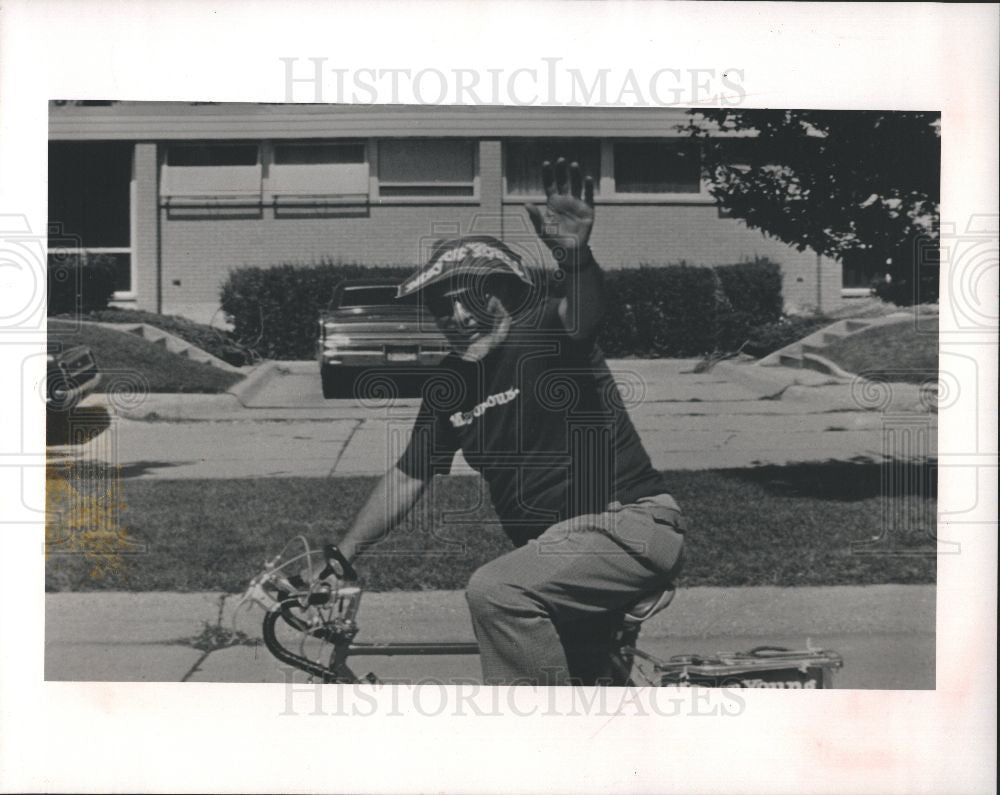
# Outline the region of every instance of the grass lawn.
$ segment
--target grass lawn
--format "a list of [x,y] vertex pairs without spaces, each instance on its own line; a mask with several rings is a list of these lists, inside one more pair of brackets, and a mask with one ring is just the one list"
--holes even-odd
[[[115,590],[241,591],[263,561],[296,534],[305,533],[312,543],[340,537],[372,487],[372,478],[187,480],[123,480],[120,495],[102,494],[91,479],[86,487],[72,482],[73,473],[52,468],[48,479],[49,551],[45,576],[47,590]],[[936,572],[932,530],[936,512],[936,476],[932,466],[914,466],[902,477],[896,464],[894,481],[910,491],[885,498],[880,494],[881,466],[871,463],[831,463],[783,467],[667,473],[672,489],[692,520],[684,585],[813,585],[935,582]],[[462,589],[473,569],[510,549],[477,477],[454,477],[437,480],[433,494],[396,533],[361,558],[359,569],[372,590]]]
[[153,392],[221,393],[241,379],[242,375],[226,371],[176,355],[135,335],[93,325],[48,319],[48,339],[62,342],[67,345],[84,344],[91,348],[103,377],[97,391],[111,391],[126,384],[134,389],[136,377],[141,378],[146,391]]
[[822,351],[822,355],[849,372],[890,381],[918,383],[936,379],[938,368],[938,317],[927,317],[920,320],[919,327],[911,320],[878,327],[857,333],[832,343]]

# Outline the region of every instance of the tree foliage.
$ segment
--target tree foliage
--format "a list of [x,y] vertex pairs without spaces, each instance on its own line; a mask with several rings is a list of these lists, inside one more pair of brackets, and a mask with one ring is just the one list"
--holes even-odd
[[890,273],[898,284],[913,284],[929,258],[925,252],[937,249],[940,190],[940,114],[927,112],[774,110],[702,110],[691,120],[690,133],[703,138],[705,162],[713,195],[731,215],[801,250],[808,247],[874,274]]

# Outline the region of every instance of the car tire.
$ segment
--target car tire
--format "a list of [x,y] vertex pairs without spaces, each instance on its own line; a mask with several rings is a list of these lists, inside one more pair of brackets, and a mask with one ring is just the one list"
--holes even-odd
[[356,374],[346,367],[326,365],[321,368],[321,379],[323,396],[327,399],[347,398],[352,395]]
[[78,396],[74,393],[68,380],[61,372],[48,372],[47,377],[46,391],[47,397],[47,404],[50,410],[57,412],[67,412],[75,406]]

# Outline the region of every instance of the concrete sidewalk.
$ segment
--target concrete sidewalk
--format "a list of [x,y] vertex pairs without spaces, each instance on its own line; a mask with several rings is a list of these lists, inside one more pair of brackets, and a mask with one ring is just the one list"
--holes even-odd
[[[99,460],[119,467],[122,477],[150,479],[378,475],[399,458],[408,438],[420,402],[415,397],[386,400],[323,400],[316,366],[311,361],[269,364],[240,395],[148,395],[127,406],[110,406],[109,428],[84,446],[49,447],[50,461]],[[924,406],[908,386],[894,384],[872,390],[834,381],[811,371],[721,362],[707,372],[694,372],[698,360],[622,360],[611,363],[626,405],[655,466],[668,471],[776,465],[835,460],[884,460],[886,417],[905,414],[928,429],[926,448],[904,451],[925,458],[936,453],[936,415]],[[453,474],[472,474],[459,455]],[[89,405],[99,405],[102,396],[90,396]],[[890,412],[883,393],[889,394]]]
[[[935,586],[882,585],[797,588],[693,588],[680,591],[674,603],[644,626],[641,648],[658,655],[741,650],[768,643],[803,648],[807,642],[839,651],[846,661],[844,671],[835,678],[841,687],[921,689],[934,687]],[[52,681],[143,681],[286,682],[286,669],[259,643],[262,613],[258,607],[238,614],[236,628],[247,635],[241,645],[230,645],[237,596],[215,593],[155,593],[83,592],[46,594],[45,679]],[[473,636],[462,592],[365,593],[359,616],[359,641],[471,640]],[[469,657],[358,659],[357,673],[375,670],[381,678],[478,677],[478,659]]]
[[[49,461],[103,461],[118,467],[122,478],[322,477],[381,473],[402,449],[417,411],[418,400],[405,397],[386,402],[324,401],[314,362],[267,364],[231,395],[151,395],[109,409],[109,427],[85,445],[48,448]],[[808,371],[723,362],[704,372],[695,372],[697,360],[624,360],[611,363],[630,413],[657,468],[702,469],[838,460],[884,460],[887,418],[907,415],[907,431],[926,429],[926,448],[911,443],[907,453],[925,458],[936,453],[936,415],[915,388],[894,384],[875,390]],[[855,688],[933,688],[935,652],[935,586],[884,586],[813,588],[694,588],[681,591],[674,605],[645,625],[642,648],[661,656],[746,649],[765,644],[804,647],[807,640],[839,651],[846,660],[837,685]],[[259,642],[261,611],[244,615],[237,626],[248,636],[239,646],[229,643],[235,597],[219,593],[141,593],[85,592],[46,594],[46,680],[284,682],[287,673]],[[469,640],[473,635],[461,592],[367,593],[362,607],[360,640]],[[476,657],[359,660],[358,673],[374,670],[384,679],[479,675]],[[453,473],[472,473],[459,460]],[[102,405],[102,396],[90,396],[88,405]]]
[[[607,361],[625,395],[626,406],[632,411],[646,402],[720,402],[775,401],[783,412],[796,413],[823,411],[877,411],[926,412],[933,409],[932,396],[915,384],[867,382],[859,378],[837,377],[805,369],[777,366],[762,366],[753,359],[719,361],[704,372],[695,372],[701,359],[624,359]],[[358,410],[391,413],[402,417],[415,416],[420,401],[418,396],[375,397],[363,400],[326,400],[320,394],[317,364],[309,361],[269,361],[250,370],[245,379],[221,394],[150,393],[115,404],[99,393],[89,396],[84,405],[109,407],[119,417],[132,420],[219,421],[242,419],[277,420],[339,419],[357,416]]]

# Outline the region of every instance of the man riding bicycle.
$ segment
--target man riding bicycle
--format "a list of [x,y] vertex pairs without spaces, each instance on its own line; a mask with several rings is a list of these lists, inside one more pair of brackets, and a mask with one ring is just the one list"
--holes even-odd
[[449,341],[451,352],[440,365],[458,386],[447,396],[423,400],[407,450],[379,482],[341,543],[340,550],[349,561],[387,533],[415,505],[436,473],[447,472],[458,449],[487,483],[495,510],[516,549],[479,568],[468,582],[467,594],[486,684],[556,684],[609,682],[609,653],[626,608],[644,596],[670,587],[681,566],[684,527],[679,509],[641,443],[594,337],[604,310],[602,273],[588,246],[594,221],[593,180],[583,179],[577,163],[542,164],[545,208],[526,207],[539,238],[547,245],[564,275],[562,297],[549,297],[539,277],[504,243],[484,236],[439,242],[427,264],[399,286],[398,297],[418,294]]

